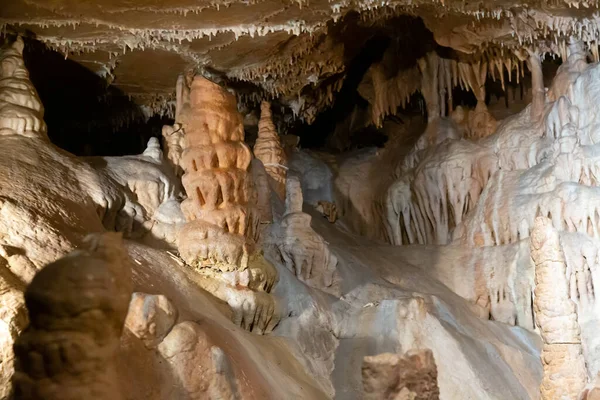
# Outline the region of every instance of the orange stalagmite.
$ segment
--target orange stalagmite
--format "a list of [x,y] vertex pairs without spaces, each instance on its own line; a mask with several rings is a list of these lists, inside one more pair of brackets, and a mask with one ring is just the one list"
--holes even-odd
[[265,260],[256,245],[258,239],[260,218],[257,206],[257,196],[249,169],[253,154],[244,142],[244,131],[242,117],[237,110],[236,98],[220,86],[198,75],[193,79],[189,96],[189,105],[183,125],[185,133],[181,166],[184,171],[182,182],[188,197],[181,206],[187,222],[180,232],[179,241],[179,253],[186,263],[196,269],[202,277],[199,283],[207,290],[230,305],[234,312],[233,321],[247,329],[261,333],[270,330],[277,322],[274,299],[268,294],[275,282],[277,274],[273,266]]
[[185,141],[181,164],[184,171],[182,182],[189,198],[182,203],[182,209],[188,222],[182,233],[181,255],[188,264],[198,267],[210,266],[224,271],[231,271],[246,268],[249,256],[253,249],[257,233],[258,220],[252,203],[255,196],[248,169],[252,156],[249,148],[244,142],[244,133],[241,115],[237,111],[235,97],[217,85],[201,77],[196,77],[192,84],[190,98],[191,108],[185,128]]

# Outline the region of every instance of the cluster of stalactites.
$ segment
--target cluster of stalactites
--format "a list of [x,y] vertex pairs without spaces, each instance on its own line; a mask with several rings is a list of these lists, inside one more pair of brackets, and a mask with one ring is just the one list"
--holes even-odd
[[468,118],[458,117],[459,123],[463,123],[468,137],[481,138],[494,132],[496,125],[485,105],[485,83],[489,75],[494,80],[499,79],[505,89],[505,74],[511,80],[514,74],[518,83],[524,72],[523,64],[512,52],[491,48],[471,59],[460,60],[440,57],[437,53],[431,52],[419,60],[413,67],[399,70],[395,76],[387,79],[381,65],[375,64],[369,69],[365,77],[369,84],[369,88],[359,87],[361,93],[371,104],[372,123],[381,128],[385,116],[395,114],[398,107],[405,108],[413,93],[420,91],[425,99],[429,120],[450,115],[454,108],[452,89],[459,87],[463,90],[469,90],[473,92],[478,102],[477,107]]
[[263,101],[261,104],[261,117],[258,124],[258,136],[253,150],[255,155],[263,164],[267,173],[272,179],[277,193],[281,199],[285,199],[285,190],[287,171],[287,159],[278,134],[272,119],[271,106],[269,102]]
[[182,204],[182,210],[188,222],[182,230],[180,238],[180,252],[185,261],[190,265],[198,267],[208,266],[226,271],[246,269],[258,232],[258,219],[254,212],[255,194],[248,170],[252,157],[250,150],[244,142],[244,130],[241,116],[238,111],[235,97],[224,89],[202,77],[198,76],[193,79],[189,99],[189,109],[183,122],[184,136],[184,149],[180,163],[185,172],[182,181],[188,197]]

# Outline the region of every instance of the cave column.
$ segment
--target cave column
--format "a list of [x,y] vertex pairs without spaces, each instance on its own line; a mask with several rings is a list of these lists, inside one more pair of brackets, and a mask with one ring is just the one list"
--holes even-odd
[[543,80],[543,75],[541,61],[541,56],[536,49],[527,49],[528,55],[527,62],[532,75],[532,94],[531,117],[532,120],[537,121],[541,120],[544,111],[545,101],[545,92]]
[[439,58],[435,52],[430,52],[424,57],[418,60],[418,64],[422,75],[422,94],[425,100],[427,109],[428,122],[438,119],[441,115],[441,111],[439,95]]
[[576,308],[569,295],[569,284],[566,273],[566,261],[561,245],[558,231],[553,228],[551,220],[544,217],[538,217],[535,221],[531,237],[530,247],[531,255],[535,268],[534,312],[536,325],[539,329],[543,344],[541,357],[544,371],[540,390],[542,400],[561,399],[565,398],[576,399],[584,388],[587,382],[587,374],[585,364]]
[[[243,119],[238,110],[235,96],[216,84],[200,76],[196,76],[192,81],[189,96],[189,108],[183,111],[182,124],[184,139],[181,163],[184,172],[182,182],[188,197],[180,206],[188,222],[181,230],[179,238],[179,252],[184,261],[204,277],[200,284],[214,295],[227,302],[234,311],[234,320],[248,329],[262,332],[272,325],[274,309],[273,300],[265,295],[272,287],[277,276],[275,268],[265,261],[256,244],[259,233],[259,213],[256,206],[257,196],[248,168],[252,159],[251,151],[244,141]],[[266,315],[255,316],[257,311]]]

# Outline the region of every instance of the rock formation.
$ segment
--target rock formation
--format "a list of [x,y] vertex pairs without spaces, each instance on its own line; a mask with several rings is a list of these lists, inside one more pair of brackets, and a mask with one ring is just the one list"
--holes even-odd
[[180,165],[181,156],[183,152],[183,132],[179,123],[172,126],[168,125],[163,126],[162,133],[166,156],[176,176],[181,178],[183,171]]
[[260,216],[260,222],[264,224],[273,222],[273,208],[271,196],[272,191],[267,172],[261,161],[257,159],[252,159],[250,170],[252,175],[252,179],[255,184],[257,195],[257,209]]
[[79,399],[83,398],[114,399],[124,398],[120,391],[116,368],[116,356],[132,290],[130,261],[120,242],[118,234],[105,234],[90,238],[90,249],[77,251],[47,266],[36,275],[25,292],[25,301],[29,312],[30,324],[15,344],[17,363],[13,384],[15,399]]
[[29,75],[24,63],[23,56],[24,42],[19,36],[11,45],[4,45],[0,54],[0,135],[11,135],[15,134],[46,139],[46,125],[43,119],[44,108],[33,85],[29,79]]
[[[14,362],[13,341],[17,340],[18,371],[14,377],[16,397],[43,398],[97,397],[154,400],[169,398],[301,399],[422,398],[497,400],[516,399],[595,398],[600,367],[600,304],[596,296],[600,273],[600,113],[600,66],[598,4],[573,0],[557,4],[486,2],[367,2],[284,3],[271,1],[190,6],[171,2],[136,7],[101,0],[97,3],[17,0],[0,9],[1,37],[11,39],[0,55],[0,349],[0,397],[6,397]],[[85,246],[83,236],[104,230],[124,232],[136,294],[125,300],[104,256],[91,251],[64,256]],[[51,141],[77,153],[89,143],[106,143],[89,151],[137,155],[79,158],[56,147]],[[58,363],[54,353],[67,345],[77,349]],[[143,144],[169,118],[162,131],[163,151],[156,137]],[[90,302],[93,312],[66,315]],[[253,159],[248,145],[258,133]],[[431,349],[403,356],[406,349]],[[29,329],[24,300],[31,308]]]
[[362,371],[363,386],[366,400],[399,399],[440,400],[440,395],[437,380],[437,369],[433,355],[429,349],[422,351],[411,351],[402,356],[396,354],[388,353],[365,357],[363,362]]
[[237,392],[237,378],[233,375],[227,357],[219,347],[212,343],[205,331],[196,323],[188,321],[176,325],[159,346],[158,350],[172,368],[173,372],[179,377],[182,387],[190,400],[201,399],[223,399],[246,398]]
[[244,133],[241,116],[237,111],[235,98],[224,89],[199,75],[191,85],[189,116],[183,126],[185,133],[185,148],[182,158],[182,166],[185,172],[182,179],[188,197],[182,204],[182,209],[188,222],[181,230],[179,238],[179,251],[186,263],[196,269],[210,280],[217,279],[230,288],[216,288],[214,283],[207,284],[208,290],[229,303],[236,311],[235,320],[249,329],[261,332],[272,328],[275,322],[273,300],[267,295],[276,280],[276,270],[266,262],[256,247],[259,233],[259,217],[256,207],[256,192],[248,170],[252,157],[250,150],[244,142]]
[[280,222],[271,228],[269,235],[265,240],[268,247],[281,262],[301,280],[311,286],[325,291],[334,293],[338,290],[335,278],[337,259],[335,255],[331,253],[325,240],[311,228],[311,215],[302,212],[303,198],[299,179],[295,176],[289,176],[286,183],[286,193],[285,212]]
[[141,237],[154,230],[157,237],[171,243],[176,241],[176,235],[167,231],[165,225],[173,225],[182,223],[183,218],[176,199],[181,191],[180,185],[176,180],[175,176],[165,161],[157,138],[151,138],[144,152],[136,156],[110,157],[90,157],[85,160],[98,172],[103,182],[104,186],[112,189],[102,191],[102,205],[98,211],[106,228],[119,231],[130,237]]
[[544,368],[544,377],[541,387],[541,399],[575,398],[581,393],[587,383],[587,377],[575,304],[570,299],[569,290],[578,290],[569,286],[578,284],[574,281],[570,283],[567,278],[566,264],[559,238],[558,232],[553,228],[549,219],[542,217],[537,217],[535,223],[531,238],[531,255],[535,265],[535,291],[534,310],[537,326],[543,339],[542,361]]
[[253,150],[256,157],[261,160],[268,174],[273,180],[276,193],[283,199],[285,198],[285,193],[287,169],[287,159],[274,124],[272,120],[271,103],[264,101],[261,104],[261,116],[258,125],[258,137],[254,146]]
[[125,327],[131,331],[134,335],[143,341],[144,345],[148,348],[156,348],[164,339],[174,326],[178,316],[177,310],[171,302],[163,295],[152,295],[134,292],[130,302],[129,309],[125,323]]

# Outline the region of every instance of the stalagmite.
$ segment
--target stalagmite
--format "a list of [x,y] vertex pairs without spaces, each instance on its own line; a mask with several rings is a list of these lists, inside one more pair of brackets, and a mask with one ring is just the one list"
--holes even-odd
[[0,51],[0,135],[12,135],[16,134],[28,137],[47,139],[47,129],[43,118],[44,108],[33,85],[29,79],[29,73],[25,67],[23,56],[24,41],[19,37],[10,46],[6,45]]
[[25,292],[25,299],[31,322],[15,345],[17,367],[13,382],[15,399],[48,400],[54,399],[77,400],[85,398],[104,399],[123,399],[118,379],[116,367],[116,357],[132,290],[130,258],[121,246],[119,234],[108,233],[100,236],[90,237],[90,250],[79,250],[47,266],[36,275]]
[[268,294],[276,279],[276,271],[263,258],[257,247],[259,217],[256,206],[257,198],[248,168],[252,157],[250,150],[244,142],[242,118],[237,109],[235,97],[219,86],[202,77],[196,76],[191,86],[189,115],[184,119],[185,149],[180,162],[185,172],[182,181],[188,197],[181,206],[188,223],[182,228],[179,238],[179,250],[183,260],[205,277],[205,288],[234,307],[234,320],[248,329],[261,332],[272,328],[277,321],[272,298]]
[[537,217],[535,223],[531,238],[531,256],[535,265],[535,287],[534,310],[536,324],[540,331],[543,343],[542,358],[544,369],[544,376],[540,387],[542,400],[549,399],[575,399],[583,390],[587,382],[587,377],[575,305],[569,297],[569,282],[567,278],[565,258],[562,250],[558,232],[553,228],[550,220],[544,217]]
[[250,170],[252,174],[252,178],[255,184],[257,193],[257,209],[260,216],[260,223],[271,223],[273,220],[273,209],[271,199],[271,195],[272,191],[267,172],[261,161],[257,159],[252,159]]
[[271,107],[269,102],[263,101],[261,104],[261,116],[258,125],[258,137],[254,146],[253,150],[256,157],[261,160],[268,174],[272,179],[274,183],[276,193],[283,199],[285,198],[285,184],[287,172],[287,161],[285,153],[272,120]]
[[311,215],[302,212],[303,198],[299,180],[295,175],[287,178],[286,189],[285,212],[281,222],[273,227],[265,240],[267,246],[273,253],[276,258],[281,262],[301,280],[311,286],[332,293],[339,290],[335,277],[337,259],[335,255],[331,253],[325,240],[311,228]]

